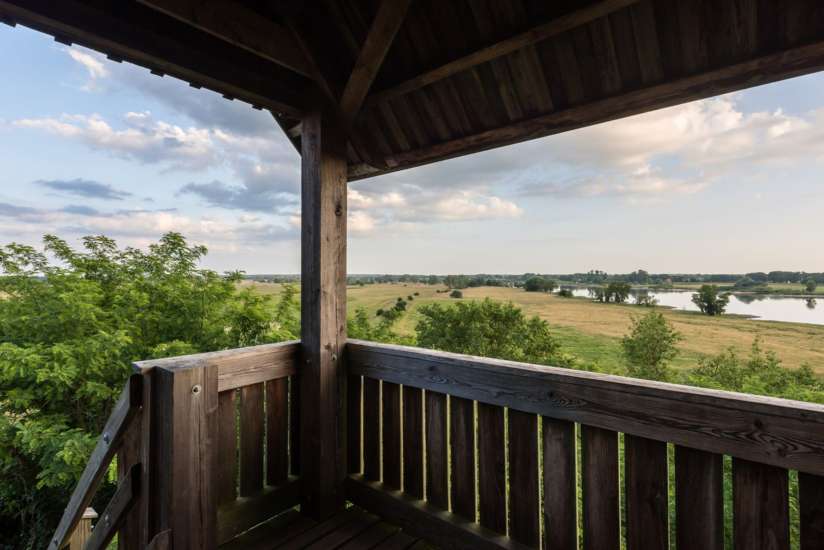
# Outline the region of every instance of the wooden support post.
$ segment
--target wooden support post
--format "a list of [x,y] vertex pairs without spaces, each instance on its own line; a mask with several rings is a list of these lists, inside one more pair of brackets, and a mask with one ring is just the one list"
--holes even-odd
[[300,371],[301,399],[300,451],[303,486],[302,511],[318,519],[326,518],[344,506],[343,482],[347,471],[345,407],[346,379],[342,361],[346,335],[346,257],[347,179],[346,138],[332,117],[317,111],[307,114],[302,122],[302,233],[301,324],[302,362]]
[[98,518],[98,515],[92,507],[86,508],[69,540],[69,544],[63,550],[83,550],[91,535],[94,520]]
[[216,365],[188,367],[159,367],[154,369],[154,399],[152,405],[161,421],[152,427],[158,432],[152,443],[156,445],[161,467],[154,471],[157,503],[150,512],[154,516],[152,525],[159,532],[170,528],[174,550],[215,549],[217,540],[216,486],[213,482],[214,452],[217,442],[218,381]]

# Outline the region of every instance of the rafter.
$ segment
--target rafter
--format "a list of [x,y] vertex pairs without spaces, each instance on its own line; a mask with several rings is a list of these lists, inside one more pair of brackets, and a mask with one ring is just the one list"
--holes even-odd
[[349,121],[354,119],[360,108],[401,25],[408,10],[411,0],[384,0],[381,4],[344,90],[340,102],[340,109],[343,119]]
[[301,90],[311,83],[302,77],[241,49],[225,45],[215,38],[178,22],[143,5],[126,3],[110,9],[81,0],[0,0],[0,17],[4,18],[51,35],[65,43],[76,43],[99,51],[118,61],[125,60],[148,68],[154,72],[175,76],[197,87],[206,87],[226,96],[299,118],[303,111],[304,95]]
[[258,14],[241,3],[230,0],[137,0],[140,2],[211,34],[234,45],[245,49],[307,77],[311,77],[311,71],[306,59],[289,29]]
[[545,40],[603,17],[638,2],[640,0],[603,0],[594,4],[535,27],[529,30],[488,46],[397,84],[368,96],[365,102],[367,106],[372,106],[432,84],[455,74]]
[[555,134],[629,116],[714,96],[733,91],[812,73],[824,69],[824,40],[673,81],[659,84],[561,110],[437,144],[392,155],[386,158],[389,170],[379,170],[363,165],[349,166],[349,177],[351,181],[406,168],[417,166]]

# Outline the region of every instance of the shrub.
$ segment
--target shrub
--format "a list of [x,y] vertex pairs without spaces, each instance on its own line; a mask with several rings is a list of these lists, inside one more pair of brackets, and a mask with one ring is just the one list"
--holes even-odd
[[724,293],[719,293],[719,288],[715,285],[702,285],[697,293],[692,294],[692,301],[699,309],[704,314],[712,316],[723,314],[729,301],[729,295]]
[[452,298],[459,299],[463,298],[463,293],[459,290],[454,290],[450,293],[450,297]]
[[559,363],[561,357],[559,344],[550,333],[549,325],[538,317],[526,318],[521,309],[511,304],[486,299],[482,301],[462,301],[448,306],[437,303],[424,305],[417,310],[421,318],[416,327],[418,346],[474,355],[544,364]]
[[631,323],[631,332],[622,338],[622,348],[629,376],[653,380],[664,380],[669,379],[668,364],[678,353],[676,346],[677,342],[681,340],[681,336],[672,326],[660,312],[651,312],[642,317],[633,317]]
[[563,288],[558,292],[558,296],[566,298],[570,298],[574,297],[574,294],[572,290],[567,288]]

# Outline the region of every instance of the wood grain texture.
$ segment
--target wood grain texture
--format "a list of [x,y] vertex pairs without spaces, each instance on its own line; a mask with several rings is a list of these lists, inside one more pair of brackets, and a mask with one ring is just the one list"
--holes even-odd
[[451,482],[451,505],[453,512],[471,520],[475,521],[475,442],[474,403],[470,400],[449,396],[450,412]]
[[380,405],[380,381],[370,378],[364,378],[364,475],[367,480],[379,482],[381,474],[380,423],[381,410]]
[[677,544],[679,548],[700,548],[704,550],[722,550],[724,545],[723,502],[723,457],[719,455],[679,446],[675,446],[676,528]]
[[190,368],[207,365],[215,365],[218,369],[218,391],[222,392],[261,382],[287,377],[295,374],[301,344],[295,340],[273,344],[268,344],[222,351],[197,354],[137,362],[134,367],[139,372],[144,372],[157,367],[170,368]]
[[668,547],[668,490],[667,467],[667,447],[665,443],[628,435],[624,438],[625,446],[625,463],[626,469],[625,478],[627,547],[639,550],[657,550]]
[[361,447],[362,443],[361,438],[362,414],[361,408],[362,402],[362,378],[358,376],[349,376],[347,382],[347,471],[350,473],[361,473]]
[[300,476],[300,394],[300,374],[289,377],[289,448],[290,472],[292,476]]
[[279,486],[287,481],[289,468],[288,459],[288,386],[287,379],[266,381],[266,484],[270,486]]
[[237,391],[231,390],[218,394],[218,433],[215,468],[215,474],[216,497],[218,505],[234,501],[237,496],[238,442],[237,435],[237,410],[236,403]]
[[346,138],[329,116],[316,111],[305,116],[302,121],[301,222],[301,449],[301,474],[304,480],[303,511],[317,519],[329,517],[344,507],[342,484],[346,474],[346,438],[337,436],[346,432],[345,401],[346,375],[343,362],[343,349],[346,339],[346,221],[347,217]]
[[159,464],[164,465],[156,474],[158,508],[152,525],[158,532],[171,528],[174,550],[197,549],[212,549],[216,547],[217,512],[215,486],[209,473],[213,472],[218,431],[217,414],[218,409],[217,368],[212,365],[198,368],[182,369],[154,369],[153,408],[161,421],[156,424]]
[[411,92],[439,81],[450,76],[496,59],[588,23],[634,3],[638,0],[602,0],[591,5],[535,27],[524,32],[494,43],[428,71],[373,94],[367,99],[367,103],[371,106]]
[[420,389],[408,387],[403,387],[403,489],[405,493],[420,499],[424,498],[423,437],[423,395]]
[[259,15],[242,4],[224,0],[211,0],[207,2],[187,0],[139,0],[146,4],[237,46],[241,47],[305,76],[312,76],[307,61],[300,48],[287,28]]
[[286,510],[295,506],[300,502],[301,483],[299,478],[291,478],[277,487],[267,487],[252,497],[238,499],[230,503],[225,504],[218,509],[217,534],[217,544],[222,545],[238,535]]
[[115,492],[103,513],[100,516],[83,550],[100,550],[106,548],[124,522],[128,513],[133,507],[141,492],[141,465],[138,463],[133,465],[120,482]]
[[130,377],[113,408],[95,447],[73,492],[49,545],[49,549],[56,550],[62,547],[86,510],[116,451],[124,434],[141,406],[143,395],[143,375],[135,374]]
[[515,541],[510,538],[485,528],[476,523],[454,513],[448,512],[427,502],[421,501],[399,491],[394,491],[379,483],[366,481],[360,476],[350,476],[346,482],[346,490],[347,498],[358,506],[374,512],[390,522],[403,528],[406,533],[423,538],[440,548],[448,548],[456,550],[524,550],[529,547]]
[[544,502],[545,546],[546,550],[577,550],[578,546],[577,534],[576,449],[575,426],[570,422],[543,417]]
[[263,446],[264,442],[264,385],[262,383],[240,388],[240,452],[239,493],[241,497],[253,496],[263,489],[264,458]]
[[529,546],[539,547],[540,526],[539,521],[540,515],[539,496],[537,415],[510,409],[508,413],[509,417],[509,435],[510,495],[509,507],[510,511],[510,536],[515,540]]
[[582,533],[585,550],[616,550],[620,549],[619,538],[618,440],[617,434],[613,431],[582,425],[581,430],[582,457],[583,523]]
[[479,521],[482,526],[506,535],[506,465],[504,419],[504,409],[501,407],[478,403],[478,459],[479,481],[478,485],[479,497]]
[[789,517],[788,472],[784,469],[733,458],[733,506],[734,544],[736,548],[744,548],[755,550],[776,550],[789,548]]
[[350,372],[515,409],[713,452],[733,455],[759,462],[795,469],[815,474],[824,473],[824,440],[818,436],[824,429],[824,405],[697,388],[492,359],[487,359],[422,349],[349,340]]
[[400,388],[396,383],[382,382],[382,395],[383,415],[382,419],[383,465],[383,481],[385,485],[394,489],[401,489],[401,444],[400,421]]
[[412,0],[396,0],[391,2],[382,2],[379,7],[343,92],[340,101],[340,109],[344,120],[352,121],[359,111],[389,49],[403,21]]
[[[143,458],[143,421],[142,414],[139,412],[134,415],[122,437],[121,443],[117,453],[117,460],[118,480],[121,481],[130,474],[133,466],[142,462]],[[139,506],[135,505],[130,508],[123,521],[117,536],[118,550],[139,550],[146,544],[142,541],[143,525],[143,515]],[[81,518],[81,524],[85,521]],[[84,513],[83,518],[88,514]]]
[[800,540],[800,550],[820,550],[824,544],[824,478],[803,473],[799,473]]
[[425,393],[426,435],[426,495],[427,501],[436,507],[446,511],[449,507],[448,485],[447,432],[447,400],[446,395],[436,392],[427,390]]

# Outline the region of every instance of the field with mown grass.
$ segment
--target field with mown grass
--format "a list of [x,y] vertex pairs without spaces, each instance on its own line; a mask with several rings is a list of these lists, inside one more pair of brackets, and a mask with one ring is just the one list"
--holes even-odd
[[[746,355],[756,337],[760,336],[763,349],[774,351],[786,367],[798,367],[805,363],[824,376],[824,326],[781,322],[751,320],[733,316],[710,317],[695,313],[658,308],[684,337],[678,346],[681,353],[672,365],[680,369],[695,366],[700,356],[717,353],[732,345]],[[538,315],[552,326],[564,349],[588,362],[596,362],[607,367],[621,362],[620,340],[629,330],[631,316],[645,314],[650,309],[631,305],[598,304],[584,298],[563,298],[553,295],[526,292],[517,288],[479,287],[462,290],[465,300],[489,298],[502,301],[512,301],[530,315]],[[454,302],[441,286],[409,284],[377,284],[361,286],[349,286],[347,294],[350,313],[361,306],[376,320],[375,313],[379,308],[387,309],[393,306],[398,297],[408,300],[410,294],[414,299],[407,305],[407,312],[393,328],[401,335],[413,335],[417,318],[416,311],[421,305],[437,301]],[[261,293],[277,295],[282,287],[277,284],[244,282],[243,285],[252,285]]]

